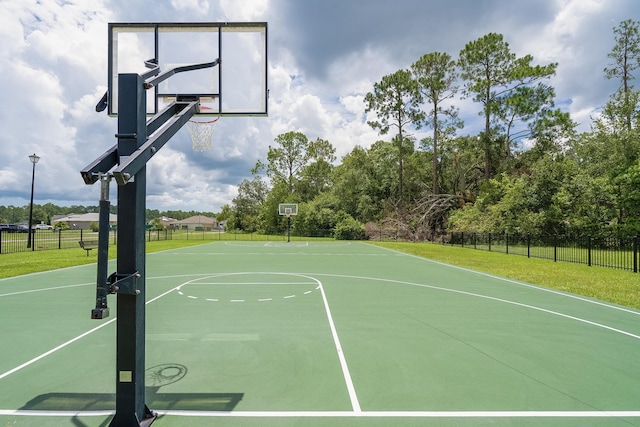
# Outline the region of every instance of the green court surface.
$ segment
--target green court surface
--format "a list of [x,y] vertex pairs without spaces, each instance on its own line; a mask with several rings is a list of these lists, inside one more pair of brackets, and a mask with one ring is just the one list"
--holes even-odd
[[[159,415],[156,426],[640,426],[640,311],[450,266],[363,243],[331,242],[219,242],[147,255],[146,404]],[[112,317],[102,320],[89,319],[95,300],[95,264],[0,280],[0,426],[107,426],[115,409],[115,297],[109,296]]]

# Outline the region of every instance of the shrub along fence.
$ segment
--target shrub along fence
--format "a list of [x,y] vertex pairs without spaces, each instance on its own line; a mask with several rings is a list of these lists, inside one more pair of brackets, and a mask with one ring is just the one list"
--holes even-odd
[[639,267],[639,257],[640,237],[623,238],[610,236],[606,237],[544,235],[475,233],[455,232],[450,234],[447,244],[475,249],[553,260],[555,262],[569,262],[603,267],[614,268],[637,272]]

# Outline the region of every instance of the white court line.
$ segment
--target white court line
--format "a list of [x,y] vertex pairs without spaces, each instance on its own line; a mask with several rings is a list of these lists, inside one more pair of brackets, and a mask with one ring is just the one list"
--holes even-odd
[[[405,281],[391,279],[371,277],[330,274],[314,273],[306,273],[319,276],[336,277],[385,282],[396,284],[413,286],[453,293],[490,300],[534,310],[561,317],[573,320],[634,338],[640,340],[640,335],[635,334],[626,331],[578,317],[573,316],[544,308],[490,296],[448,288]],[[617,309],[614,305],[612,308]]]
[[[24,368],[29,366],[67,346],[83,338],[116,321],[117,317],[114,318],[84,333],[79,335],[40,355],[10,370],[0,374],[0,380]],[[145,304],[148,304],[176,290],[176,287],[146,302]]]
[[197,416],[214,417],[254,417],[259,418],[282,417],[358,417],[381,418],[608,418],[631,417],[640,417],[640,411],[355,411],[351,412],[345,411],[293,411],[289,412],[267,411],[218,412],[212,411],[207,412],[191,411],[170,411],[156,411],[160,415]]
[[322,296],[328,320],[342,370],[353,410],[356,413],[362,413],[361,409],[354,386],[346,361],[332,316],[323,286],[320,281],[318,287]]
[[287,283],[279,282],[236,282],[210,282],[198,281],[196,284],[193,280],[187,283],[189,284],[204,285],[266,285],[264,286],[271,285],[308,285],[313,284],[308,282],[285,282]]
[[[340,363],[353,410],[357,413],[361,413],[361,409],[344,355],[327,300],[322,284],[319,280],[311,276],[302,274],[294,273],[255,272],[249,273],[221,273],[210,277],[217,277],[229,275],[267,274],[274,275],[274,274],[286,276],[297,276],[306,278],[318,284],[316,289],[320,290],[322,297],[328,321]],[[179,291],[183,287],[198,281],[197,277],[180,285],[174,289]],[[240,302],[245,300],[231,300],[231,302]],[[292,298],[296,296],[292,295],[284,297]]]
[[40,355],[10,370],[4,373],[0,374],[0,380],[30,365],[44,358],[69,345],[94,332],[114,322],[116,318],[110,320],[80,335]]
[[[275,418],[327,418],[331,417],[338,418],[635,418],[640,417],[640,411],[358,411],[236,411],[199,411],[177,410],[157,410],[156,414],[166,416],[198,417]],[[101,417],[114,415],[116,411],[47,411],[25,410],[0,410],[0,415],[5,416],[61,417]]]
[[47,288],[38,289],[34,289],[22,291],[13,292],[4,294],[0,294],[0,297],[32,293],[39,292],[54,290],[66,289],[67,288],[78,287],[90,285],[95,285],[95,283],[83,283],[85,284],[80,284],[60,286]]

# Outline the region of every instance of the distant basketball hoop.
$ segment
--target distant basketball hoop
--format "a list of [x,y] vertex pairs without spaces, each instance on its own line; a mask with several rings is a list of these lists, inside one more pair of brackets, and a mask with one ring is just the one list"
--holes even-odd
[[291,216],[294,215],[294,216],[298,214],[298,204],[281,203],[278,207],[279,212],[278,212],[280,216],[286,216],[287,220],[287,242],[291,242],[290,241]]
[[293,215],[297,215],[298,211],[298,204],[292,204],[282,203],[280,204],[279,205],[279,215],[289,217]]

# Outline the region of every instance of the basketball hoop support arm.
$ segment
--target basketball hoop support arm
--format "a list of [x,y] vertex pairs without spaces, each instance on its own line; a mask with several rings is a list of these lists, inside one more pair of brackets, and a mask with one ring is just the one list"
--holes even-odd
[[[109,212],[108,181],[104,176],[112,176],[118,184],[117,272],[106,278],[107,255],[102,255],[99,262],[96,295],[96,307],[92,312],[92,318],[101,319],[107,316],[106,293],[117,293],[116,369],[116,412],[109,427],[146,427],[151,425],[158,416],[145,405],[145,338],[146,264],[145,242],[146,220],[146,164],[199,109],[199,99],[178,99],[147,121],[146,89],[158,81],[159,76],[146,82],[145,77],[156,75],[157,68],[142,76],[138,74],[118,74],[118,80],[120,109],[118,116],[117,144],[108,150],[81,171],[84,182],[89,185],[101,180],[101,206],[100,215],[106,215],[100,222],[102,234],[108,237]],[[205,67],[197,65],[182,67],[165,78],[178,72]],[[98,247],[109,244],[107,238],[101,236]],[[204,65],[213,67],[218,61]]]
[[[158,150],[168,142],[177,132],[197,112],[198,101],[185,102],[177,101],[172,103],[146,123],[147,133],[152,135],[130,155],[126,156],[121,155],[116,144],[83,169],[80,173],[86,185],[91,185],[98,181],[100,174],[106,174],[114,168],[112,175],[119,185],[124,185],[156,154]],[[117,139],[129,140],[134,139],[138,136],[134,134],[116,134]],[[155,135],[156,130],[168,123],[162,133]]]
[[[176,67],[162,73],[158,65],[157,59],[153,58],[145,61],[145,66],[151,70],[141,75],[144,80],[144,88],[149,89],[155,86],[159,83],[178,73],[214,67],[220,64],[220,60],[219,58],[211,62]],[[108,107],[108,92],[105,93],[95,107],[96,112],[102,112]]]

